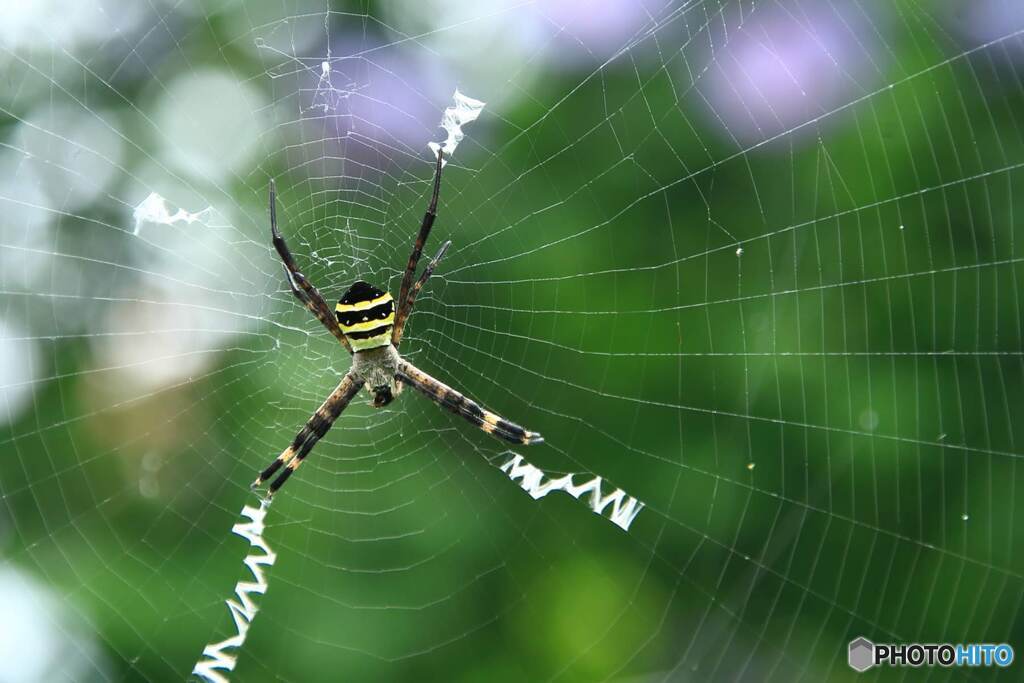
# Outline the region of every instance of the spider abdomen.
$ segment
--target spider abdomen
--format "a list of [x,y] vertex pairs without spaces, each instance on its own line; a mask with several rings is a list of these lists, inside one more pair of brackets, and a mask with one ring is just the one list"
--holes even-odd
[[394,302],[391,295],[363,281],[356,281],[345,293],[336,305],[336,315],[341,330],[349,341],[354,352],[363,351],[389,345],[394,321]]

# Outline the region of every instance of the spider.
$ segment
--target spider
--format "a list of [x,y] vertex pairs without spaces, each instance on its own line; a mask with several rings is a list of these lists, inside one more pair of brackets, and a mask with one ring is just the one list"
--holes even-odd
[[543,443],[542,437],[492,412],[403,359],[398,351],[405,326],[417,296],[452,242],[445,242],[417,280],[413,281],[422,252],[436,217],[444,155],[439,149],[434,175],[432,197],[423,219],[403,276],[397,307],[391,295],[363,281],[354,282],[338,301],[333,315],[321,294],[300,271],[277,226],[276,213],[276,188],[272,179],[269,188],[269,210],[273,245],[282,261],[292,293],[353,356],[351,367],[334,390],[301,429],[290,444],[252,483],[255,490],[283,467],[284,471],[269,485],[268,500],[297,469],[315,445],[364,386],[372,397],[371,404],[378,409],[391,403],[404,385],[410,385],[439,405],[457,414],[486,432],[510,442],[528,445]]

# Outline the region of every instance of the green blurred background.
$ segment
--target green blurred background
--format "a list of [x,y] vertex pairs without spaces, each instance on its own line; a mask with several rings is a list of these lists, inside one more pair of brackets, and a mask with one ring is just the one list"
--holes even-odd
[[[308,277],[333,301],[358,277],[396,291],[430,189],[432,140],[455,88],[488,104],[445,170],[439,218],[427,252],[449,238],[455,243],[417,305],[403,349],[418,365],[547,438],[546,445],[517,451],[548,473],[593,473],[647,503],[627,534],[564,494],[533,501],[496,468],[511,456],[504,446],[409,392],[383,412],[353,404],[270,509],[266,539],[279,556],[234,677],[239,680],[627,680],[852,680],[845,647],[857,635],[879,642],[1023,642],[1024,559],[1020,554],[1024,387],[1021,296],[1024,159],[1024,9],[1014,0],[886,3],[634,0],[459,3],[48,0],[4,5],[0,46],[0,681],[185,679],[206,644],[234,633],[224,600],[245,571],[246,542],[231,533],[256,471],[276,456],[347,369],[349,357],[291,296],[268,239],[267,181],[277,179],[281,225]],[[913,679],[1020,678],[1011,670],[917,670]],[[904,679],[906,671],[874,671],[863,678]]]

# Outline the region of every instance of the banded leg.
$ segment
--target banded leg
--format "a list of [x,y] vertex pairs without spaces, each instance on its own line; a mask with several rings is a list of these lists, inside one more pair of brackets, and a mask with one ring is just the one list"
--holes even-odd
[[420,257],[436,217],[444,155],[439,148],[434,180],[433,191],[430,203],[425,213],[402,280],[396,316],[396,329],[403,329],[406,318],[412,309],[407,300]]
[[395,326],[392,331],[392,344],[397,347],[400,343],[404,332],[404,327],[413,308],[416,298],[451,244],[451,240],[447,240],[442,246],[437,253],[431,260],[418,280],[409,291],[406,298],[407,302],[407,314],[400,321],[396,321]]
[[294,438],[290,446],[281,453],[259,476],[252,484],[252,488],[258,488],[284,465],[285,469],[269,487],[268,498],[272,497],[298,467],[321,437],[329,430],[337,418],[362,387],[364,382],[355,378],[350,374],[346,374],[333,392],[316,411]]
[[462,417],[484,431],[510,442],[531,445],[542,443],[545,439],[538,433],[529,431],[484,408],[477,403],[402,359],[399,363],[397,376],[400,381],[413,387],[439,405]]
[[284,264],[286,274],[291,290],[298,300],[323,324],[325,328],[335,336],[350,353],[352,352],[349,342],[341,331],[333,312],[317,289],[313,286],[299,269],[277,226],[276,211],[276,185],[271,179],[269,189],[270,218],[272,231],[272,241],[275,248]]

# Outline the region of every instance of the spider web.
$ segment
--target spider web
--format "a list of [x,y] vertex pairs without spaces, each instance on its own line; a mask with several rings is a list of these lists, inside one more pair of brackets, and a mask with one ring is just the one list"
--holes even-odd
[[[246,545],[231,533],[255,473],[279,453],[349,366],[347,354],[292,297],[269,243],[266,185],[277,179],[279,223],[305,273],[332,302],[357,278],[395,291],[427,200],[439,118],[456,87],[488,104],[445,169],[438,221],[426,251],[453,240],[408,325],[403,352],[422,368],[546,438],[544,446],[512,450],[408,391],[384,411],[353,402],[275,502],[264,534],[278,556],[236,671],[237,679],[824,680],[845,675],[848,641],[1020,642],[1019,472],[1022,375],[1020,203],[1024,145],[1024,16],[1010,0],[978,3],[612,0],[606,3],[419,3],[414,6],[91,1],[64,8],[45,2],[7,11],[0,27],[0,289],[0,553],[1,628],[6,680],[182,679],[207,643],[231,632],[223,601],[238,578]],[[647,504],[627,533],[565,495],[532,500],[499,469],[517,454],[551,475],[591,472]],[[989,677],[991,670],[934,670],[931,677]]]

